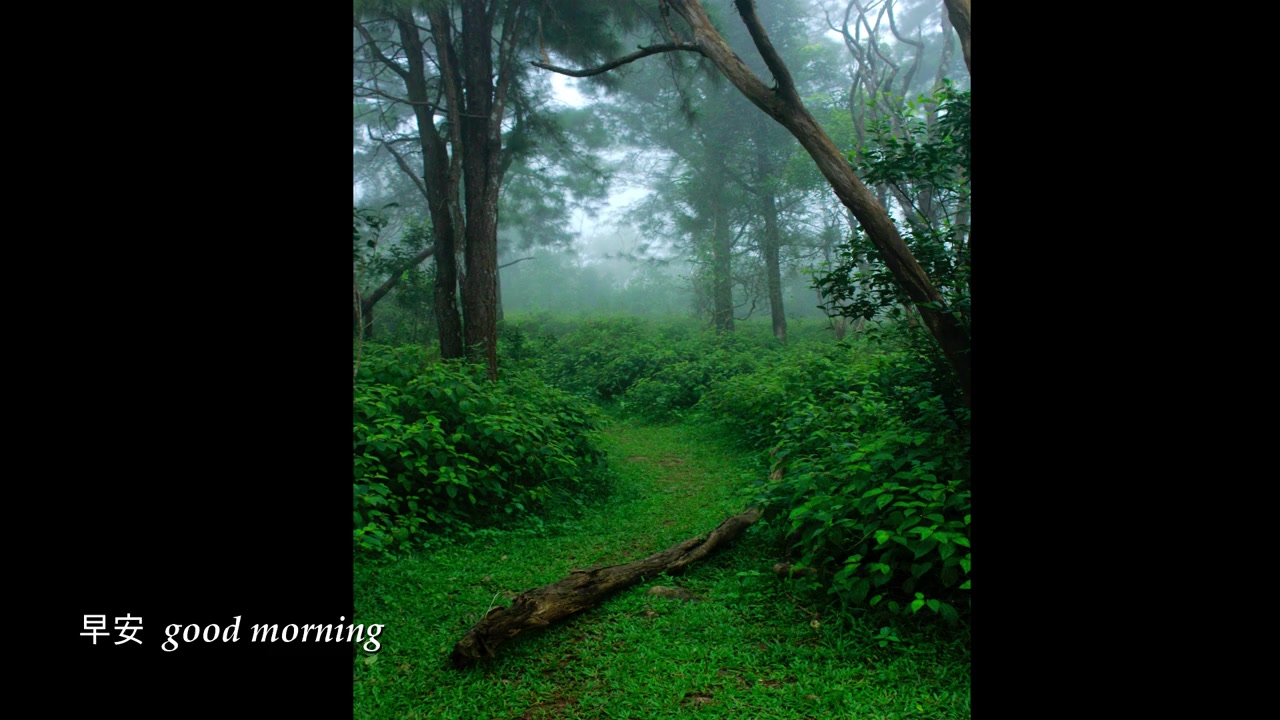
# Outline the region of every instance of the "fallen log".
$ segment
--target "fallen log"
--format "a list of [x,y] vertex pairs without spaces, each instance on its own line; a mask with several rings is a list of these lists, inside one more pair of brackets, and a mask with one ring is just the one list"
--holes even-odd
[[499,646],[525,630],[547,626],[557,621],[593,607],[611,594],[663,573],[678,574],[690,564],[707,556],[735,538],[760,517],[760,512],[753,508],[725,520],[711,533],[691,538],[649,557],[626,564],[574,570],[568,577],[553,583],[523,592],[515,597],[511,606],[492,609],[457,642],[451,656],[454,667],[465,667],[484,657],[494,657]]

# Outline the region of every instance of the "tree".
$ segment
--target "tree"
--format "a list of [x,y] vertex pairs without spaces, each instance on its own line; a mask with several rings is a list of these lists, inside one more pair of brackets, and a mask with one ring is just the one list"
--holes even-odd
[[[606,16],[600,9],[582,0],[570,3],[547,0],[465,0],[410,3],[383,0],[356,3],[353,26],[361,41],[357,48],[356,97],[385,99],[410,108],[422,165],[420,176],[390,140],[382,143],[407,175],[412,176],[427,204],[433,230],[436,268],[435,308],[443,358],[467,356],[487,362],[489,379],[496,379],[498,203],[504,177],[515,158],[503,139],[518,136],[528,112],[507,112],[513,107],[531,108],[534,104],[525,94],[526,67],[515,56],[534,47],[553,47],[569,58],[616,48],[614,38],[598,30]],[[460,286],[462,301],[460,311],[456,299]]]
[[[844,205],[855,215],[905,293],[920,309],[923,320],[956,371],[967,404],[971,399],[970,340],[966,327],[954,316],[936,309],[944,300],[903,240],[885,208],[856,175],[851,166],[801,100],[790,71],[777,52],[759,18],[753,0],[734,0],[734,5],[753,42],[773,78],[772,88],[749,68],[722,37],[698,0],[659,0],[663,17],[673,11],[686,22],[685,36],[667,25],[671,42],[654,45],[587,70],[576,70],[535,62],[534,66],[579,77],[598,74],[650,55],[678,50],[702,54],[749,100],[793,134],[811,156]],[[961,42],[967,35],[967,24]]]
[[[632,71],[620,85],[628,100],[606,106],[626,132],[624,141],[653,155],[654,146],[661,148],[647,178],[654,193],[631,214],[632,219],[654,235],[677,239],[699,266],[695,286],[718,331],[732,330],[734,321],[748,317],[767,301],[776,338],[786,341],[786,321],[781,278],[783,244],[796,235],[788,225],[788,210],[798,206],[806,189],[794,184],[786,172],[790,157],[799,149],[793,137],[751,109],[745,98],[713,71],[709,73],[679,62],[675,54],[666,56],[670,67],[663,69],[653,64]],[[783,44],[811,56],[793,3],[779,2],[769,8],[784,26]],[[662,70],[667,71],[676,82],[665,82]]]
[[[353,212],[353,235],[354,259],[358,268],[353,274],[353,334],[358,338],[372,338],[374,327],[374,307],[382,299],[399,283],[404,276],[434,254],[435,248],[431,246],[415,251],[402,246],[388,257],[364,254],[363,250],[376,251],[380,234],[387,225],[387,220],[378,213],[371,210],[354,207]],[[387,275],[386,279],[370,292],[362,292],[361,269],[381,275]],[[365,233],[373,235],[365,241]],[[414,246],[411,240],[409,247]]]
[[[955,316],[968,326],[970,316],[968,219],[970,212],[969,95],[948,83],[927,104],[928,114],[911,102],[892,121],[883,118],[870,126],[868,142],[858,160],[859,171],[871,182],[890,189],[902,212],[906,240],[946,300],[940,309]],[[842,261],[816,279],[833,314],[853,318],[870,318],[887,309],[895,309],[907,301],[892,277],[874,256],[874,249],[856,232],[844,248]]]

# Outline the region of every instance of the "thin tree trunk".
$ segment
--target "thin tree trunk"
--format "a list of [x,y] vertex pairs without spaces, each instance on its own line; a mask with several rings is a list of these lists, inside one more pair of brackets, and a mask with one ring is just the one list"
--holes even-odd
[[773,335],[783,343],[787,343],[787,325],[784,311],[780,272],[780,236],[775,199],[773,195],[766,193],[764,200],[765,229],[764,238],[764,255],[771,313]]
[[[762,206],[765,223],[762,251],[765,261],[766,281],[768,289],[773,333],[778,340],[785,344],[787,340],[787,328],[782,295],[779,257],[781,241],[776,198],[766,182],[762,182]],[[769,164],[765,147],[765,129],[756,124],[756,154],[758,179],[764,181],[773,174]]]
[[712,238],[713,248],[713,318],[717,332],[729,332],[734,330],[732,291],[731,258],[733,240],[728,218],[729,214],[723,195],[723,184],[716,181],[715,194],[712,204],[713,220]]

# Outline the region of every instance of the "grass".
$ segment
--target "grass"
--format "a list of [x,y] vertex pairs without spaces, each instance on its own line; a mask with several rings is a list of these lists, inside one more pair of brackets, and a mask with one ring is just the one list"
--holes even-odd
[[[969,718],[969,655],[962,643],[942,632],[895,630],[891,641],[831,608],[809,607],[769,571],[779,555],[764,527],[754,527],[735,545],[694,566],[679,578],[659,578],[624,591],[571,620],[508,642],[494,660],[460,672],[446,664],[454,642],[492,606],[509,603],[513,594],[560,579],[574,568],[631,561],[713,528],[745,505],[737,490],[763,471],[755,459],[717,438],[714,429],[684,425],[650,426],[616,418],[606,434],[615,479],[609,496],[512,529],[481,531],[392,562],[355,567],[357,623],[384,623],[381,651],[373,655],[360,651],[354,662],[355,717],[388,718],[657,718],[686,716],[738,718]],[[647,595],[653,585],[677,585],[694,593],[693,602]]]

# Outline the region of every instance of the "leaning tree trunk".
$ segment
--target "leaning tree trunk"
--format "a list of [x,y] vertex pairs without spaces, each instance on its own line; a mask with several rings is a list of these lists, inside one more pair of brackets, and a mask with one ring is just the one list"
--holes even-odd
[[971,76],[970,51],[970,25],[971,5],[970,0],[944,0],[950,22],[955,29],[961,41],[962,51],[966,66]]
[[[756,12],[753,0],[734,0],[734,5],[775,82],[770,86],[757,76],[727,44],[698,0],[665,0],[665,5],[686,21],[692,34],[691,40],[650,46],[590,70],[569,70],[538,61],[532,65],[577,77],[593,76],[652,54],[675,51],[694,51],[709,59],[745,97],[789,131],[807,151],[842,203],[857,217],[899,285],[920,310],[924,321],[956,372],[966,405],[971,404],[971,375],[970,340],[968,329],[954,315],[934,309],[945,304],[942,296],[904,242],[889,215],[853,171],[847,159],[804,105],[789,71],[772,44]],[[950,19],[960,35],[967,60],[968,30],[967,15],[962,29],[954,12]],[[949,11],[953,5],[967,10],[968,0],[947,0]]]
[[562,580],[522,593],[515,598],[511,606],[493,609],[457,642],[451,657],[455,667],[465,667],[484,657],[494,657],[499,646],[524,631],[544,627],[564,618],[593,607],[611,594],[664,573],[679,574],[692,562],[702,559],[734,539],[760,517],[760,512],[753,508],[725,520],[709,534],[691,538],[647,558],[622,565],[598,567],[576,570]]
[[[756,14],[752,0],[734,0],[734,4],[775,80],[774,87],[768,86],[748,68],[718,32],[698,0],[668,0],[668,5],[685,19],[693,31],[693,46],[705,56],[754,104],[790,131],[810,155],[841,201],[859,220],[895,278],[910,298],[920,309],[920,315],[956,371],[967,405],[971,399],[970,344],[968,332],[953,315],[932,309],[943,304],[943,298],[905,244],[885,209],[855,174],[844,156],[802,102],[789,72],[774,48]],[[965,31],[960,33],[963,45],[967,36],[967,24]],[[957,0],[967,6],[967,0]]]

